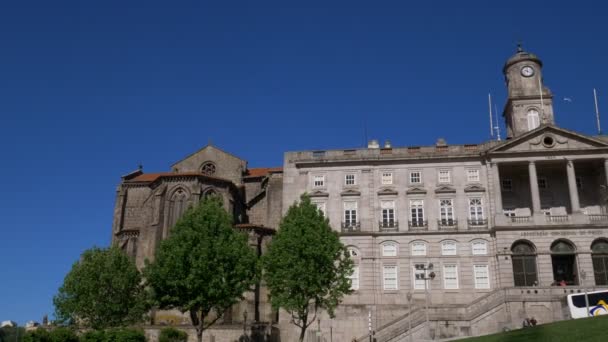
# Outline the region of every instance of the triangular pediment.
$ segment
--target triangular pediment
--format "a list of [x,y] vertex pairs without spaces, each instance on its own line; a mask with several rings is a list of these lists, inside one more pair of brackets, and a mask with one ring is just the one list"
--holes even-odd
[[359,191],[350,189],[348,190],[344,190],[346,191],[341,192],[341,196],[359,196],[362,194]]
[[390,188],[384,188],[380,190],[379,190],[377,194],[380,196],[385,195],[398,195],[398,191],[394,189]]
[[487,152],[490,154],[496,153],[523,152],[545,152],[556,151],[579,150],[592,150],[604,148],[608,148],[608,142],[595,137],[588,136],[551,125],[545,125],[518,137],[507,141],[494,147]]
[[419,187],[411,187],[405,192],[408,194],[425,194],[427,193],[426,189]]
[[455,193],[456,191],[456,189],[450,186],[444,185],[445,186],[440,186],[435,189],[435,193]]
[[476,184],[472,184],[474,185],[469,185],[465,187],[464,192],[484,192],[486,191],[484,187],[480,185]]
[[329,193],[320,190],[316,190],[309,194],[309,197],[328,197],[329,195]]

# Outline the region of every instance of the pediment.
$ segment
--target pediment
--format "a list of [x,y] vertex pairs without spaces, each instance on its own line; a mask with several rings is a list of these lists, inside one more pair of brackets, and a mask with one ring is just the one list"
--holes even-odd
[[359,196],[362,194],[359,191],[350,189],[349,190],[345,190],[341,192],[341,196]]
[[444,185],[445,186],[440,186],[435,189],[435,193],[455,193],[456,191],[456,189],[450,186]]
[[320,190],[316,190],[309,194],[309,197],[328,197],[329,195],[329,193]]
[[384,188],[380,190],[379,190],[377,194],[380,196],[385,195],[398,195],[398,191],[394,189],[390,188]]
[[408,194],[425,194],[427,193],[426,189],[419,187],[411,187],[405,192]]
[[476,184],[472,184],[474,185],[469,185],[465,187],[464,192],[485,192],[486,190],[483,186]]
[[545,125],[516,138],[505,142],[489,150],[488,153],[529,152],[544,152],[564,150],[579,150],[604,148],[608,148],[608,142],[561,128],[550,125]]

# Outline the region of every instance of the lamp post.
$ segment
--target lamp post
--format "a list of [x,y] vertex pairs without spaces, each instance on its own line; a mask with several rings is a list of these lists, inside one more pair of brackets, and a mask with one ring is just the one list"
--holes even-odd
[[426,321],[428,337],[431,338],[431,330],[429,322],[429,294],[428,289],[427,282],[435,278],[435,274],[436,273],[432,272],[433,268],[433,264],[429,262],[428,264],[415,264],[416,270],[423,270],[425,274],[416,274],[416,279],[420,280],[424,280],[425,290],[425,321]]
[[406,296],[407,296],[408,304],[408,312],[409,310],[408,317],[408,330],[409,340],[410,342],[414,341],[411,339],[413,338],[412,333],[412,309],[411,311],[412,305],[411,307],[412,293],[410,292],[408,292]]
[[589,304],[587,288],[585,284],[586,274],[585,270],[583,268],[580,273],[580,277],[583,282],[584,292],[585,297],[586,313],[586,317],[589,317],[590,314],[589,309]]

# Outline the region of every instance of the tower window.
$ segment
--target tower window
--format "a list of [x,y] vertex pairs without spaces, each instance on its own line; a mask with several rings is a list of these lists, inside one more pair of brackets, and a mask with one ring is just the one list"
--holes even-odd
[[539,112],[535,109],[529,109],[527,113],[528,129],[530,131],[535,129],[540,126],[540,121]]

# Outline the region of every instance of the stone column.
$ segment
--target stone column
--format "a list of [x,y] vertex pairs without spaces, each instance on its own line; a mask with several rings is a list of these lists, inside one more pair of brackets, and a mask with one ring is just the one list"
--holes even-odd
[[491,162],[490,165],[492,169],[493,174],[492,174],[494,186],[495,194],[494,192],[495,210],[496,214],[502,214],[503,210],[502,197],[501,188],[501,184],[499,170],[499,164],[496,162]]
[[608,185],[608,159],[605,159],[604,162],[604,166],[607,185]]
[[532,202],[532,210],[533,214],[539,214],[541,210],[541,207],[539,191],[537,177],[535,162],[530,160],[529,165],[529,174],[530,186]]
[[572,160],[567,160],[567,174],[568,186],[569,190],[572,213],[576,213],[580,212],[580,206],[577,186],[576,185],[576,179],[574,167]]

